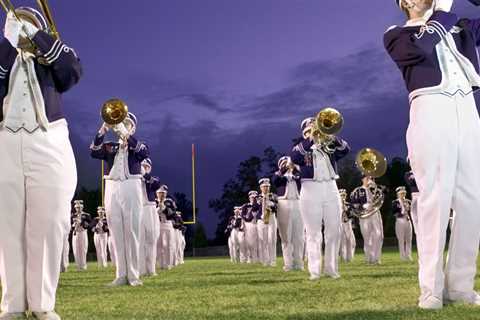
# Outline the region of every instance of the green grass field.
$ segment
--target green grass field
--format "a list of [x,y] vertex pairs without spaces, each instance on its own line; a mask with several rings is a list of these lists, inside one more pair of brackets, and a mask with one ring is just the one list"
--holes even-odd
[[226,319],[333,319],[337,320],[388,319],[480,319],[480,308],[462,305],[448,305],[441,311],[421,311],[416,308],[418,292],[416,275],[417,269],[416,263],[400,262],[397,252],[384,253],[382,266],[368,266],[363,263],[363,255],[357,255],[355,262],[350,264],[341,264],[341,279],[335,280],[323,278],[316,282],[309,281],[307,272],[282,272],[280,258],[276,268],[266,268],[256,265],[232,265],[226,258],[202,259],[186,259],[186,264],[168,272],[160,272],[157,277],[144,280],[144,287],[108,288],[104,286],[114,278],[114,268],[100,271],[94,263],[90,264],[87,272],[77,272],[73,266],[62,276],[58,294],[57,310],[64,319]]

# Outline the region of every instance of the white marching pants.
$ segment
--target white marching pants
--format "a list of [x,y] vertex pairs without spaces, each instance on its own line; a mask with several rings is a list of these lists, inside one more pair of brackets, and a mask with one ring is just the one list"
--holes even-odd
[[180,242],[178,256],[178,263],[180,264],[184,264],[185,262],[185,247],[187,246],[187,242],[185,241],[185,237],[181,231],[180,230],[180,235],[178,239],[179,239],[178,241]]
[[160,224],[155,204],[149,204],[143,207],[143,212],[140,233],[140,239],[139,266],[141,275],[151,274],[155,274],[157,255],[157,246],[160,230]]
[[354,258],[356,246],[356,241],[352,226],[352,220],[348,220],[347,222],[342,222],[341,232],[340,255],[345,262],[351,262]]
[[162,270],[163,269],[170,269],[173,267],[175,258],[175,231],[173,225],[171,221],[168,221],[164,223],[160,223],[160,236],[158,242],[159,247],[157,260]]
[[[407,132],[407,141],[409,156],[419,190],[417,243],[419,258],[419,279],[422,296],[433,296],[441,298],[445,288],[446,293],[451,296],[473,293],[480,238],[480,170],[478,170],[478,159],[480,147],[480,121],[473,94],[465,96],[458,94],[452,97],[439,94],[420,96],[412,101],[410,112],[410,122]],[[449,250],[444,275],[444,261],[443,257],[446,239],[446,232],[449,222],[450,209],[455,210],[455,218],[450,239]]]
[[115,259],[116,261],[115,254],[115,250],[112,237],[109,234],[108,239],[108,250],[110,255],[110,259],[112,263],[113,266],[115,266]]
[[83,231],[74,232],[72,240],[74,259],[78,270],[87,270],[87,264],[88,242],[88,235],[86,230],[81,230]]
[[306,230],[307,246],[308,266],[311,276],[320,277],[322,270],[322,245],[323,241],[322,228],[322,223],[324,224],[325,236],[325,242],[324,273],[332,277],[338,277],[338,266],[341,220],[341,201],[337,186],[334,180],[323,182],[308,181],[302,181],[302,187],[300,197],[300,208]]
[[360,228],[364,243],[364,250],[366,262],[370,264],[375,264],[381,262],[381,257],[384,237],[382,217],[379,211],[367,218],[359,219]]
[[416,234],[417,233],[418,223],[418,192],[415,192],[411,194],[412,198],[411,205],[411,209],[410,214],[412,221],[413,226],[413,230],[415,233]]
[[230,233],[230,236],[228,238],[228,244],[230,260],[233,264],[235,262],[234,253],[234,247],[232,233]]
[[258,250],[257,251],[258,245],[258,237],[257,224],[256,224],[252,222],[245,222],[245,241],[247,257],[247,263],[256,263],[259,261]]
[[135,281],[139,279],[139,238],[140,230],[143,194],[140,179],[131,179],[123,181],[106,180],[105,197],[105,206],[108,224],[115,250],[116,278],[126,278],[130,282]]
[[31,134],[21,131],[15,134],[11,133],[4,129],[0,129],[0,144],[1,148],[0,165],[2,171],[0,178],[0,272],[2,287],[2,296],[1,309],[6,312],[23,312],[29,309],[36,312],[53,310],[55,305],[55,296],[59,278],[64,239],[70,228],[71,201],[76,187],[77,179],[75,160],[69,140],[69,134],[66,122],[62,120],[50,126],[47,133],[39,129]]
[[245,239],[244,232],[242,232],[237,229],[233,229],[230,238],[232,239],[232,243],[233,251],[232,249],[233,258],[233,262],[238,263],[238,262],[245,263],[246,259],[245,254]]
[[69,265],[69,253],[70,249],[69,236],[69,232],[67,232],[64,238],[63,244],[63,248],[61,262],[61,271],[64,272],[66,271]]
[[278,206],[277,220],[279,233],[281,240],[282,250],[284,262],[284,267],[288,269],[303,268],[304,263],[303,260],[305,240],[305,235],[303,219],[300,213],[300,205],[299,200],[295,200],[279,199]]
[[107,255],[108,235],[107,233],[95,233],[94,236],[94,243],[96,250],[97,262],[99,267],[104,267],[105,269],[108,265]]
[[403,260],[411,260],[412,258],[411,254],[412,244],[412,225],[409,219],[403,218],[396,218],[395,230],[399,245],[400,258]]
[[175,259],[175,265],[177,265],[181,264],[181,258],[182,246],[182,242],[183,238],[181,230],[177,229],[175,229],[176,246]]
[[276,253],[277,231],[277,221],[276,217],[272,214],[269,221],[269,224],[265,224],[262,219],[257,221],[258,243],[258,256],[261,263],[265,266],[276,266]]

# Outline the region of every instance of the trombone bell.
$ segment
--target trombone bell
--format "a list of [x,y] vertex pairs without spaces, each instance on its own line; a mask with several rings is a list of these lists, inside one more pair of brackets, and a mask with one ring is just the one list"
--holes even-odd
[[112,126],[117,125],[123,122],[127,118],[128,114],[128,107],[125,102],[119,99],[111,99],[104,103],[101,110],[101,114],[103,121],[107,124]]
[[387,161],[385,156],[380,152],[374,149],[370,148],[364,148],[357,153],[356,160],[356,164],[359,169],[365,176],[369,176],[375,178],[381,177],[386,173],[387,167]]

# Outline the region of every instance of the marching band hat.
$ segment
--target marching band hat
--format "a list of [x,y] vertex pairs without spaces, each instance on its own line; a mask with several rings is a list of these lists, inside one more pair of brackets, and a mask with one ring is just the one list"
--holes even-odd
[[314,123],[315,119],[316,118],[310,117],[308,117],[301,122],[301,126],[302,134],[305,135],[306,131],[310,130],[311,125]]
[[15,10],[16,14],[23,20],[23,19],[31,23],[36,27],[39,29],[44,31],[48,31],[49,27],[47,22],[43,15],[37,10],[30,7],[27,7],[23,6],[25,7],[20,7],[16,9]]
[[167,193],[168,191],[168,187],[167,185],[163,185],[155,192],[158,193],[163,193],[161,192]]
[[129,112],[128,111],[128,116],[133,122],[136,127],[137,125],[137,118],[133,113]]
[[339,189],[339,193],[342,194],[347,194],[347,191],[344,189]]
[[291,161],[290,157],[288,156],[282,156],[278,161],[278,163],[277,164],[279,169],[283,168],[287,163]]
[[403,192],[407,193],[406,192],[406,188],[403,186],[398,187],[396,188],[396,192],[397,194]]
[[249,198],[253,196],[253,197],[257,197],[258,196],[258,192],[254,190],[250,191],[248,194]]
[[263,178],[259,180],[259,183],[260,187],[265,186],[271,186],[270,181],[270,179],[268,178]]
[[149,158],[147,158],[143,160],[142,163],[142,164],[146,164],[150,166],[151,168],[152,166],[152,160]]
[[83,205],[83,200],[74,200],[74,204],[75,206],[79,205]]

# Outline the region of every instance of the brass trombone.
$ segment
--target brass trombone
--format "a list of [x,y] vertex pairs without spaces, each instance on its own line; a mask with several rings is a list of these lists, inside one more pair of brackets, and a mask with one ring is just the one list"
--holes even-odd
[[[46,20],[48,26],[48,30],[44,30],[51,35],[56,39],[60,39],[59,33],[57,28],[49,5],[47,0],[37,0],[37,4],[41,11],[43,16]],[[6,13],[12,12],[16,19],[20,21],[21,20],[15,9],[15,8],[10,0],[0,0],[0,5]]]

